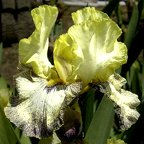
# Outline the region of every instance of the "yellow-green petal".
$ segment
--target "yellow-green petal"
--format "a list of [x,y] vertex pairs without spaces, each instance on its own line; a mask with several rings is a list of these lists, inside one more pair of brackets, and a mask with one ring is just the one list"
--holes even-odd
[[6,80],[2,77],[0,77],[0,104],[2,107],[3,108],[7,105],[9,100],[10,94],[10,90],[8,89]]
[[50,69],[52,66],[47,57],[47,53],[49,42],[48,38],[50,34],[52,28],[56,20],[58,12],[57,8],[55,7],[44,5],[37,8],[33,9],[31,13],[32,15],[35,26],[36,27],[35,30],[29,38],[25,38],[20,41],[19,46],[19,55],[20,63],[24,65],[32,68],[33,70],[38,76],[45,77],[45,78],[49,76],[50,74]]
[[[77,47],[76,43],[74,43],[70,36],[68,34],[64,34],[63,36],[62,34],[58,40],[57,39],[55,43],[54,56],[54,63],[58,73],[61,79],[65,82],[67,82],[68,76],[70,79],[70,73],[71,75],[73,70],[73,72],[75,71],[76,73],[75,66],[76,65],[80,65],[78,64],[82,61],[81,60],[74,51],[78,50],[77,49]],[[76,78],[75,78],[70,81],[74,82]]]
[[60,76],[64,81],[69,82],[75,80],[82,80],[86,84],[92,81],[98,82],[99,81],[106,81],[110,75],[114,73],[115,70],[119,68],[122,64],[126,63],[127,57],[127,50],[126,46],[122,43],[117,41],[118,38],[121,34],[121,30],[112,20],[103,18],[99,21],[95,20],[86,20],[86,21],[79,24],[74,25],[68,30],[67,34],[63,35],[55,42],[54,57],[54,61],[57,71]]
[[107,140],[107,144],[126,144],[123,140],[119,139],[111,138]]
[[83,8],[82,10],[75,11],[77,12],[72,13],[72,17],[74,24],[78,24],[88,20],[96,20],[109,19],[108,15],[107,14],[95,9],[94,7],[85,7],[87,8]]

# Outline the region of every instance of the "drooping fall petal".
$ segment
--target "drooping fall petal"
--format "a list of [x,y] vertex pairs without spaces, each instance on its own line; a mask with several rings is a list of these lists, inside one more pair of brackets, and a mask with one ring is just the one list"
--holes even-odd
[[55,131],[59,129],[63,124],[63,117],[65,108],[78,96],[81,91],[82,85],[81,87],[81,82],[76,82],[72,84],[66,85],[57,85],[49,87],[47,85],[47,80],[43,78],[32,76],[26,74],[17,77],[16,82],[18,90],[19,95],[15,96],[11,98],[10,102],[4,110],[6,115],[10,120],[12,122],[18,127],[23,130],[24,134],[28,135],[26,136],[41,138],[45,138],[49,136]]
[[101,85],[101,92],[102,92],[106,95],[113,101],[115,109],[115,113],[116,113],[119,119],[119,123],[121,131],[122,130],[126,130],[132,126],[138,119],[140,115],[136,109],[136,108],[140,103],[140,102],[137,95],[129,91],[122,89],[122,87],[124,84],[125,79],[121,77],[121,76],[117,74],[114,74],[110,76],[108,82],[104,84]]

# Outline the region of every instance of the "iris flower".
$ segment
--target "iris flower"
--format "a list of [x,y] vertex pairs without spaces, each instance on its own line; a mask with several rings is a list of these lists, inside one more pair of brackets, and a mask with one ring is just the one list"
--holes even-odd
[[136,110],[136,108],[140,103],[140,102],[137,95],[129,91],[122,89],[122,87],[126,82],[127,81],[118,74],[114,73],[114,74],[110,76],[107,82],[100,85],[99,85],[101,88],[101,92],[102,92],[110,98],[114,104],[116,114],[119,119],[119,123],[121,131],[122,130],[126,130],[132,126],[137,120],[139,118],[139,114]]
[[[137,96],[121,89],[121,83],[112,83],[111,78],[117,69],[127,61],[127,49],[124,43],[117,41],[122,32],[118,25],[113,21],[104,13],[93,8],[87,7],[72,13],[72,18],[74,23],[68,30],[68,32],[62,35],[55,41],[54,48],[54,65],[51,64],[47,56],[47,54],[49,43],[49,36],[57,17],[58,11],[56,7],[44,5],[32,10],[32,16],[36,29],[29,38],[22,39],[19,44],[19,60],[20,64],[19,66],[20,72],[16,77],[16,86],[17,86],[19,95],[13,97],[9,104],[5,109],[6,116],[21,129],[23,129],[24,133],[29,136],[34,136],[39,138],[48,136],[53,132],[59,129],[63,124],[63,119],[64,109],[77,97],[78,97],[85,87],[91,83],[101,86],[107,84],[105,88],[101,88],[101,91],[108,95],[111,100],[121,108],[122,115],[124,123],[127,123],[127,116],[133,115],[134,120],[133,123],[138,119],[139,115],[135,108],[139,103]],[[123,103],[122,98],[129,99]],[[131,122],[127,126],[127,128],[131,126]],[[134,105],[131,111],[131,105]],[[125,93],[127,95],[121,95]],[[126,109],[130,111],[125,111]]]

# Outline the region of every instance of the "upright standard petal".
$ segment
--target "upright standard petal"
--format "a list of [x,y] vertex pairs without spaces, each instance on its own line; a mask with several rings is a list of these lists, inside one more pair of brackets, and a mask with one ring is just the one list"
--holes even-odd
[[77,11],[72,13],[72,17],[74,24],[78,24],[88,20],[96,20],[109,19],[108,15],[107,14],[102,12],[102,11],[97,10],[93,7],[87,7],[85,8],[81,9],[83,10],[77,10]]
[[97,82],[101,81],[106,81],[110,75],[114,73],[115,70],[119,68],[122,64],[126,63],[127,59],[127,49],[124,43],[118,42],[117,40],[121,33],[121,30],[112,20],[103,18],[105,19],[95,20],[87,20],[83,22],[76,25],[74,25],[68,30],[67,34],[60,36],[60,38],[56,40],[54,50],[54,60],[55,66],[60,77],[66,82],[78,80],[82,80],[86,84],[87,84],[92,81]]
[[38,76],[46,78],[51,74],[50,71],[50,69],[52,66],[47,57],[47,52],[49,43],[48,38],[50,34],[52,28],[56,20],[58,12],[57,8],[55,7],[44,5],[37,8],[33,9],[31,15],[32,13],[33,20],[36,28],[35,30],[29,38],[22,39],[19,44],[19,56],[20,62],[21,64],[32,68],[33,70]]

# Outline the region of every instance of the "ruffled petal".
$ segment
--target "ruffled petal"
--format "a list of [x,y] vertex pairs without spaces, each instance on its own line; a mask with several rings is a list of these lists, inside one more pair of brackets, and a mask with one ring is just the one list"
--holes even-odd
[[31,15],[32,13],[33,20],[35,24],[36,29],[35,30],[29,38],[25,38],[20,41],[19,46],[19,59],[21,64],[26,66],[31,67],[36,74],[41,77],[47,78],[49,77],[51,73],[50,70],[52,66],[47,57],[48,46],[49,44],[48,38],[50,34],[52,28],[55,23],[57,17],[58,11],[56,7],[49,6],[45,5],[44,5],[37,8],[33,9]]
[[109,19],[104,18],[99,21],[93,20],[88,20],[79,24],[75,25],[74,25],[69,29],[67,33],[61,36],[56,40],[54,50],[54,60],[55,66],[60,77],[63,81],[68,82],[77,80],[81,80],[86,84],[87,84],[92,81],[97,82],[101,81],[106,81],[110,75],[114,73],[115,70],[119,68],[122,64],[126,63],[127,59],[127,49],[124,43],[118,42],[117,40],[121,33],[120,29],[114,22]]
[[35,77],[28,75],[21,75],[23,76],[18,76],[16,79],[17,88],[18,88],[19,95],[15,96],[12,96],[9,105],[6,106],[4,110],[6,115],[10,120],[12,122],[18,127],[23,130],[23,131],[27,136],[41,138],[45,138],[51,135],[54,131],[59,129],[63,124],[63,117],[65,108],[78,96],[81,91],[82,87],[82,83],[81,82],[77,82],[72,84],[66,85],[57,85],[49,87],[47,85],[47,80],[39,77]]
[[72,13],[72,17],[74,24],[78,24],[88,20],[99,20],[97,21],[105,19],[109,19],[108,15],[107,14],[102,12],[102,11],[97,10],[93,7],[85,7],[87,8],[83,8],[82,10],[77,10],[77,11]]
[[116,113],[119,119],[120,129],[122,130],[126,130],[132,126],[138,119],[140,115],[136,109],[136,107],[140,104],[140,100],[139,100],[137,95],[129,91],[122,89],[121,88],[123,84],[122,84],[124,80],[120,75],[118,77],[118,74],[115,74],[115,77],[114,75],[110,76],[110,77],[107,83],[101,84],[100,87],[101,92],[102,92],[110,98],[114,104],[115,110]]

